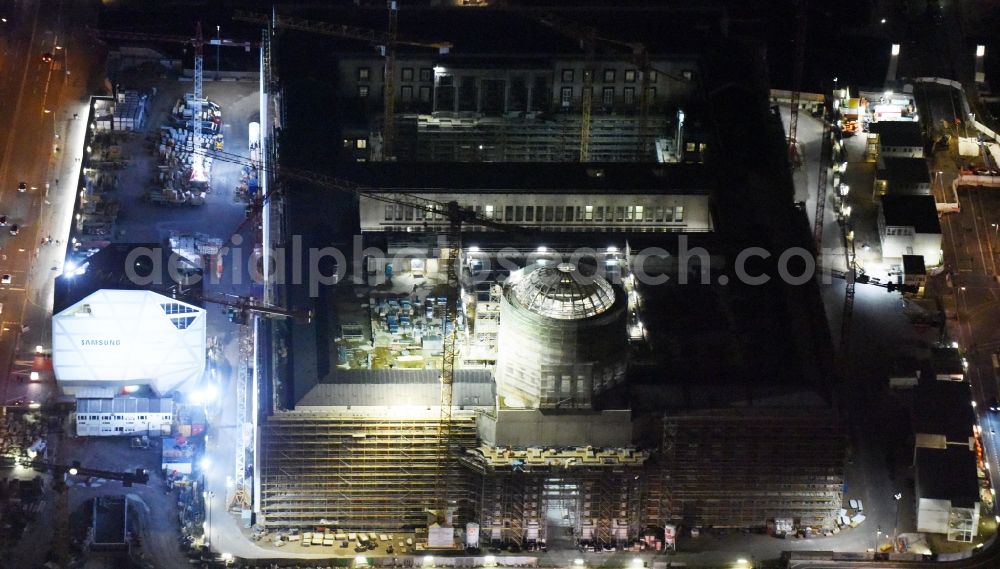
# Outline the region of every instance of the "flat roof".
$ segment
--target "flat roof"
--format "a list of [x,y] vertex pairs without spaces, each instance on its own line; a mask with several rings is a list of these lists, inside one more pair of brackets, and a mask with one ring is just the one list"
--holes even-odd
[[923,142],[922,131],[919,123],[911,121],[881,121],[871,125],[871,132],[879,134],[879,144],[883,146],[906,147],[923,147]]
[[[717,8],[651,5],[632,7],[605,5],[585,7],[574,5],[556,10],[523,6],[516,10],[485,8],[469,9],[440,8],[402,5],[398,12],[398,37],[404,40],[422,42],[451,42],[450,56],[475,55],[516,56],[543,54],[548,55],[584,55],[579,42],[542,23],[541,19],[553,14],[577,27],[594,26],[599,36],[626,42],[643,42],[653,55],[700,53],[712,40],[723,36],[725,11]],[[279,13],[320,21],[378,30],[385,30],[387,13],[384,9],[359,9],[354,5],[297,9],[279,8]],[[320,40],[328,45],[359,52],[371,53],[370,47],[357,40],[316,36],[315,44]],[[400,44],[397,57],[412,53],[437,55],[437,50]],[[628,60],[631,52],[626,48],[616,48],[603,44],[598,47],[598,53],[620,53],[619,59]]]
[[432,162],[428,163],[370,162],[338,165],[337,176],[368,188],[390,191],[424,192],[501,193],[631,193],[708,193],[712,185],[711,171],[699,164],[615,163],[474,163]]
[[[389,406],[409,406],[434,407],[440,405],[440,371],[431,369],[420,370],[392,369],[388,370],[338,370],[333,374],[332,381],[315,385],[296,403],[296,407]],[[492,407],[495,402],[495,385],[490,371],[474,369],[456,369],[455,374],[453,400],[455,406],[470,406]]]
[[960,443],[967,442],[972,435],[975,416],[971,405],[972,395],[969,383],[962,381],[938,380],[931,374],[926,374],[921,379],[916,390],[913,412],[914,425],[916,433],[942,435],[950,442]]
[[890,192],[893,184],[909,185],[913,184],[930,183],[930,176],[927,161],[922,158],[906,158],[880,157],[877,166],[877,178],[887,180],[890,185]]
[[949,447],[944,449],[916,448],[916,487],[920,498],[949,500],[953,506],[973,508],[979,500],[975,454],[967,448],[959,447]]
[[907,227],[913,227],[916,233],[929,234],[941,234],[941,228],[937,210],[935,198],[930,195],[885,195],[881,201],[881,206],[886,226]]

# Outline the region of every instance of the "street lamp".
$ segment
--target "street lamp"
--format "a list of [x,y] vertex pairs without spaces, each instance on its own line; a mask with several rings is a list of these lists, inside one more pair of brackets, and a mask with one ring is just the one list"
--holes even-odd
[[217,47],[216,70],[216,81],[220,80],[220,70],[221,48],[221,26],[217,25]]
[[898,525],[899,507],[899,503],[902,497],[902,493],[897,491],[893,496],[895,504],[895,516],[892,547],[892,550],[895,551],[897,538]]

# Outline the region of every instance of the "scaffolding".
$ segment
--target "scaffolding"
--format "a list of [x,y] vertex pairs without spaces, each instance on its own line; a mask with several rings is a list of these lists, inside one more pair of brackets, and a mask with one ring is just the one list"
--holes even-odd
[[[581,120],[577,115],[558,115],[545,118],[418,115],[399,115],[397,128],[400,159],[410,161],[504,162],[573,162],[579,159]],[[669,122],[665,117],[650,118],[647,129],[643,132],[640,117],[625,115],[593,116],[590,133],[590,160],[597,162],[647,162],[655,160],[655,154],[641,150],[654,147],[653,139],[664,136]]]
[[793,411],[706,411],[695,414],[667,416],[664,420],[664,441],[649,472],[643,517],[651,524],[662,525],[668,523],[722,527],[763,527],[776,518],[793,518],[799,527],[834,528],[836,511],[842,506],[843,472],[846,438],[843,428],[831,413],[822,409]]
[[[262,508],[264,524],[269,527],[309,527],[328,524],[359,530],[400,530],[426,526],[426,509],[436,503],[438,490],[439,418],[398,418],[351,416],[335,416],[290,412],[273,415],[262,428]],[[451,455],[445,471],[448,500],[457,504],[456,525],[473,520],[475,501],[470,473],[458,463],[463,449],[475,447],[476,438],[475,421],[471,413],[456,410],[451,423]]]

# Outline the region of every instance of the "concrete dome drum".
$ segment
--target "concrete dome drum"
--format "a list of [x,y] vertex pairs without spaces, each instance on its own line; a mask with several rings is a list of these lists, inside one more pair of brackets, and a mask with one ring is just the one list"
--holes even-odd
[[571,264],[548,265],[535,264],[513,273],[504,288],[500,308],[496,377],[498,392],[503,406],[521,408],[591,408],[595,396],[624,380],[627,360],[627,302],[624,290],[596,274]]
[[598,315],[610,309],[615,304],[615,293],[610,283],[599,275],[585,276],[571,263],[562,263],[554,266],[541,266],[520,278],[512,285],[511,298],[524,308],[542,316],[563,320],[575,320]]

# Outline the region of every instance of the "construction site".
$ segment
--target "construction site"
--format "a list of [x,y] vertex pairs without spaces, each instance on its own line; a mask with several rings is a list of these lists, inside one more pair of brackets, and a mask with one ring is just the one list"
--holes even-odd
[[[816,357],[783,319],[811,318],[812,300],[787,299],[780,283],[764,287],[718,286],[742,237],[738,226],[726,227],[733,181],[710,176],[705,150],[718,140],[706,126],[712,112],[698,79],[705,73],[732,71],[690,50],[605,48],[597,29],[544,17],[527,37],[543,37],[546,47],[527,69],[501,57],[487,67],[476,63],[490,52],[405,35],[404,25],[364,35],[319,21],[278,14],[272,19],[243,14],[242,19],[273,24],[286,50],[320,33],[342,50],[335,60],[344,108],[383,91],[385,100],[339,126],[344,140],[337,177],[299,175],[300,193],[283,199],[292,234],[328,214],[359,223],[364,245],[386,253],[355,259],[355,270],[313,300],[291,286],[284,289],[291,306],[319,306],[311,325],[291,325],[280,335],[295,368],[273,367],[274,405],[260,425],[260,449],[255,476],[257,523],[272,530],[325,527],[333,534],[367,531],[410,536],[398,552],[479,548],[671,548],[678,528],[758,528],[780,534],[793,529],[834,530],[843,499],[845,432],[815,383],[823,374]],[[687,268],[676,261],[689,239],[713,252]],[[361,40],[387,43],[385,59],[356,53]],[[651,286],[634,275],[637,269],[669,276],[667,286]],[[639,253],[652,245],[665,251],[651,266]],[[676,284],[705,271],[707,287]],[[475,29],[481,15],[447,14]],[[420,163],[440,160],[438,172]]]

